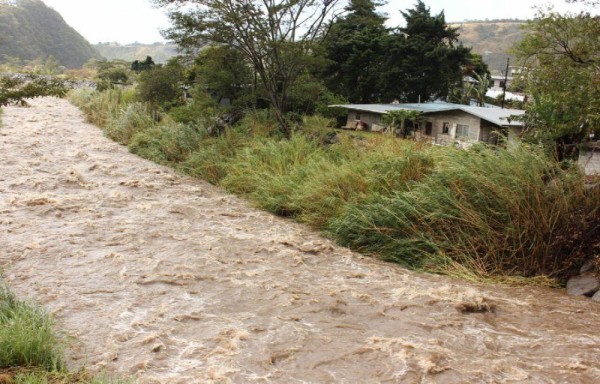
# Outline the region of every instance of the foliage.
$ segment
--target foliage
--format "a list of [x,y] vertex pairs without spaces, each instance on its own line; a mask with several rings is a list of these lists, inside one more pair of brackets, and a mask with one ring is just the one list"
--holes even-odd
[[131,66],[131,70],[137,72],[147,71],[153,69],[156,65],[153,60],[151,56],[147,56],[145,60],[140,62],[139,60],[136,60],[132,62]]
[[298,0],[294,1],[278,0],[247,0],[243,1],[231,0],[155,0],[156,4],[163,6],[173,5],[178,7],[169,14],[174,26],[166,32],[166,37],[183,47],[194,50],[209,42],[232,47],[240,52],[253,67],[268,96],[283,131],[289,134],[289,127],[284,118],[289,106],[288,90],[297,78],[313,62],[311,55],[316,43],[322,38],[326,30],[325,22],[333,12],[339,0]]
[[600,132],[600,83],[597,78],[600,68],[600,24],[597,17],[585,13],[577,15],[562,15],[552,12],[541,12],[536,19],[528,24],[526,37],[516,48],[516,52],[520,59],[522,65],[528,68],[526,88],[527,92],[532,95],[533,101],[527,107],[526,122],[535,138],[552,145],[557,159],[577,158],[577,145],[587,139],[590,132]]
[[176,61],[172,61],[164,66],[158,66],[151,69],[143,71],[140,75],[137,89],[141,101],[152,103],[153,105],[162,107],[167,109],[171,107],[182,103],[183,93],[182,87],[184,80],[183,68]]
[[336,104],[344,104],[346,100],[338,96],[328,89],[323,83],[312,76],[308,73],[303,73],[298,78],[290,88],[289,93],[290,105],[289,110],[300,115],[313,115],[317,114],[321,116],[337,118],[339,116],[344,118],[348,115],[346,111],[340,111],[333,108],[329,108],[329,105]]
[[486,75],[481,75],[476,72],[471,73],[474,83],[468,81],[464,81],[458,86],[452,89],[448,98],[451,102],[459,104],[470,105],[472,100],[476,101],[478,106],[482,107],[486,102],[486,94],[491,85],[490,77]]
[[66,88],[63,82],[57,78],[30,75],[29,76],[13,77],[6,76],[0,77],[0,107],[13,103],[26,104],[25,99],[46,96],[50,96],[63,97],[66,93]]
[[383,65],[386,69],[382,74],[382,99],[387,100],[397,99],[406,102],[415,102],[446,97],[450,89],[462,80],[462,68],[469,63],[470,50],[458,42],[458,34],[456,29],[450,27],[446,24],[443,11],[437,15],[431,15],[428,7],[419,0],[414,8],[401,13],[406,21],[406,27],[402,28],[388,40],[385,49],[387,53]]
[[380,93],[380,86],[379,77],[385,68],[381,66],[381,60],[385,55],[385,43],[388,38],[388,29],[384,26],[385,18],[374,11],[379,4],[370,0],[352,0],[345,9],[347,14],[333,22],[329,32],[322,45],[324,58],[330,63],[325,67],[321,75],[330,89],[337,94],[343,95],[352,103],[366,103],[378,100]]
[[419,111],[413,110],[393,110],[395,111],[390,111],[384,115],[383,114],[382,123],[390,129],[390,133],[397,134],[405,139],[410,133],[409,128],[406,123],[408,121],[415,123],[421,120],[423,113]]
[[252,92],[254,84],[253,76],[251,67],[247,61],[245,56],[238,51],[230,47],[222,46],[208,47],[202,50],[195,60],[193,71],[193,75],[196,85],[201,87],[210,94],[220,101],[224,98],[234,101],[245,92]]
[[15,5],[5,4],[0,3],[0,35],[2,39],[0,43],[0,62],[8,62],[12,56],[24,60],[40,59],[45,61],[51,56],[55,57],[58,66],[64,66],[68,68],[78,68],[91,58],[100,58],[100,56],[79,33],[67,25],[59,13],[48,7],[41,0],[17,0]]
[[[585,190],[583,176],[575,165],[557,163],[545,155],[541,149],[516,144],[508,149],[477,146],[468,151],[397,139],[388,136],[376,135],[358,138],[340,133],[336,144],[326,141],[328,121],[315,117],[303,119],[287,140],[280,135],[273,112],[266,110],[248,114],[240,123],[217,137],[207,135],[204,125],[179,125],[166,117],[155,124],[135,132],[128,143],[132,151],[150,159],[173,166],[191,175],[202,177],[250,199],[270,212],[291,217],[325,231],[342,243],[361,251],[416,268],[441,273],[482,278],[547,275],[559,279],[584,260],[599,227],[600,197],[597,190]],[[118,111],[127,110],[122,104]]]

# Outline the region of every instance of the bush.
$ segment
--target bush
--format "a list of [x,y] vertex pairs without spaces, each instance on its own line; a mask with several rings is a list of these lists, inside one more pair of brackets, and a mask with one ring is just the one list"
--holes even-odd
[[155,67],[153,69],[142,72],[139,77],[138,93],[141,101],[150,103],[156,106],[168,109],[182,103],[183,91],[180,85],[183,80],[183,76],[182,69],[174,65]]

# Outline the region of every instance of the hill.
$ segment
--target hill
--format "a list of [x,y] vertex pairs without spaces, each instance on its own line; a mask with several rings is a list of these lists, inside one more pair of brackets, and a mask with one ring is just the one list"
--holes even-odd
[[95,44],[94,47],[102,56],[109,60],[119,59],[127,61],[143,60],[148,56],[152,57],[154,62],[159,63],[164,63],[178,54],[177,49],[177,45],[160,43],[148,44],[142,44],[138,43],[123,45],[114,42],[112,43],[103,43]]
[[79,68],[91,58],[102,58],[99,54],[80,34],[67,24],[59,13],[47,6],[41,0],[0,0],[0,63],[14,61],[17,57],[21,62],[41,58],[45,59],[51,55],[55,57],[60,65],[70,68]]
[[474,52],[482,55],[485,61],[489,66],[492,73],[500,73],[506,66],[506,58],[511,57],[511,63],[515,62],[514,56],[508,53],[511,48],[525,36],[522,27],[526,22],[521,20],[497,21],[473,21],[458,23],[449,23],[453,28],[459,28],[460,37],[459,38],[465,46],[472,47]]

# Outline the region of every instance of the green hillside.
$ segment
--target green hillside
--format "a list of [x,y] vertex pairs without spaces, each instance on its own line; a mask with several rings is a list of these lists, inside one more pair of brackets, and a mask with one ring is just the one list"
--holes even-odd
[[452,27],[459,28],[460,38],[464,45],[473,48],[473,52],[481,54],[493,73],[500,73],[506,66],[506,59],[510,57],[513,64],[514,62],[514,57],[508,54],[509,50],[525,36],[522,27],[526,22],[521,20],[501,21],[493,21],[473,21],[451,24]]
[[100,58],[99,53],[76,31],[67,25],[60,14],[47,6],[41,0],[0,0],[0,63],[12,61],[16,58],[24,61],[47,57],[53,55],[60,64],[68,68],[76,68],[80,67],[91,58]]
[[111,43],[99,43],[92,46],[104,57],[109,60],[113,60],[118,59],[132,62],[132,61],[145,59],[147,56],[151,56],[156,63],[165,63],[171,58],[178,54],[176,45],[172,44],[157,43],[151,44],[142,44],[138,43],[123,45],[113,42]]

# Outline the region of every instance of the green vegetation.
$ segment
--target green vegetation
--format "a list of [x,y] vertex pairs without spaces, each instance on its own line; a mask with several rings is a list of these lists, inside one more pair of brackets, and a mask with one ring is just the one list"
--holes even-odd
[[27,384],[125,384],[131,381],[115,380],[99,376],[95,378],[84,370],[77,372],[68,372],[65,367],[63,354],[64,350],[63,343],[53,330],[54,325],[51,319],[40,307],[18,300],[0,280],[0,383]]
[[507,149],[476,146],[467,151],[394,139],[387,135],[357,136],[339,133],[337,140],[332,141],[332,121],[317,116],[306,117],[293,125],[289,139],[281,136],[274,113],[267,110],[249,113],[237,124],[216,135],[209,130],[211,120],[207,117],[184,125],[135,101],[129,91],[114,90],[107,92],[80,92],[72,98],[88,115],[90,120],[103,126],[107,135],[128,146],[133,153],[205,179],[253,201],[263,209],[307,223],[355,249],[414,268],[472,278],[515,279],[525,277],[546,276],[559,280],[582,261],[598,223],[600,199],[596,190],[584,190],[583,176],[575,165],[557,163],[540,148],[522,145]]
[[551,11],[539,13],[536,19],[527,25],[525,39],[515,48],[523,66],[528,68],[527,74],[522,80],[528,93],[532,95],[532,100],[527,106],[526,122],[531,131],[530,139],[540,142],[544,142],[558,160],[577,158],[579,144],[587,140],[591,133],[600,134],[600,84],[598,76],[600,65],[600,25],[598,17],[585,13],[574,15],[562,15]]
[[68,26],[59,14],[39,0],[17,0],[13,3],[0,3],[0,63],[14,62],[15,60],[20,62],[38,59],[47,60],[51,55],[55,58],[58,64],[70,68],[78,68],[91,58],[100,58],[99,54],[91,47],[87,41],[72,28]]
[[46,96],[50,96],[63,97],[66,93],[66,89],[64,84],[61,80],[31,75],[25,77],[12,77],[4,76],[0,77],[0,107],[13,103],[26,104],[25,99]]
[[0,368],[6,368],[19,366],[28,367],[40,367],[49,371],[56,370],[62,370],[64,366],[62,355],[57,339],[52,330],[52,324],[47,315],[40,309],[19,301],[2,283],[0,287]]

